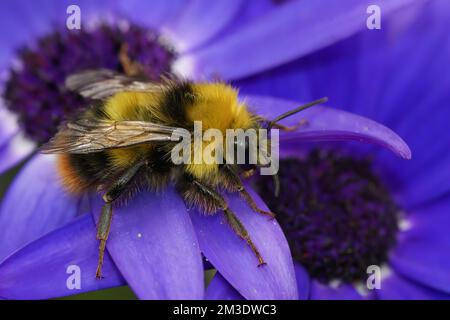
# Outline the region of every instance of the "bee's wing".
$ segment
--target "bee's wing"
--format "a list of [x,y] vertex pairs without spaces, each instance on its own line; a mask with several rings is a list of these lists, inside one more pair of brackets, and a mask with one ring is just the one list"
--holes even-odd
[[106,120],[98,121],[94,121],[86,119],[82,119],[75,122],[65,124],[53,138],[46,144],[41,147],[41,152],[45,154],[67,153],[84,154],[103,151],[107,149],[128,147],[144,143],[177,141],[181,136],[182,132],[175,132],[178,128],[142,121],[112,121]]
[[[65,84],[68,89],[78,92],[85,98],[98,99],[104,99],[116,93],[126,91],[158,92],[167,87],[169,81],[161,82],[152,82],[140,77],[132,77],[117,73],[113,71],[104,69],[100,69],[96,70],[87,70],[71,75],[66,79]],[[164,78],[164,80],[175,81],[179,81],[173,74],[169,77]]]

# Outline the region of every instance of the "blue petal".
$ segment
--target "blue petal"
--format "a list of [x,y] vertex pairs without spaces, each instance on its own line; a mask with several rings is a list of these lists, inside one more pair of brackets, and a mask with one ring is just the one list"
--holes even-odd
[[0,211],[0,261],[17,249],[29,242],[34,240],[74,219],[78,212],[78,207],[79,199],[66,194],[63,189],[56,171],[55,157],[50,156],[37,155],[25,166],[16,178],[4,198]]
[[[311,53],[334,43],[366,28],[366,9],[371,2],[366,0],[349,0],[344,2],[335,0],[324,2],[312,0],[294,1],[282,6],[248,25],[244,25],[239,31],[222,38],[218,41],[192,54],[181,58],[180,64],[192,64],[192,76],[199,78],[204,77],[208,78],[219,77],[227,80],[245,77],[283,64]],[[383,9],[383,16],[386,16],[412,2],[412,0],[399,0],[397,1],[379,1]]]
[[382,31],[366,31],[306,57],[263,74],[236,83],[244,94],[268,94],[300,101],[308,101],[324,95],[328,96],[335,106],[363,115],[383,123],[402,137],[414,152],[414,159],[409,162],[394,161],[388,153],[380,152],[376,162],[384,164],[389,175],[388,184],[399,194],[402,205],[410,208],[439,197],[449,191],[450,171],[445,169],[450,157],[450,139],[446,129],[450,110],[447,106],[450,96],[450,74],[442,71],[450,56],[450,45],[447,39],[450,14],[447,0],[419,1],[386,19],[383,13]]
[[176,20],[183,12],[189,4],[189,1],[183,0],[174,0],[170,1],[164,0],[152,0],[151,2],[143,0],[129,0],[125,2],[121,0],[118,4],[121,13],[126,16],[129,21],[153,28],[160,28],[172,22],[170,21]]
[[[126,284],[107,253],[105,257],[103,271],[104,279],[98,280],[95,276],[98,252],[98,245],[95,237],[96,231],[94,222],[90,214],[86,214],[65,226],[50,233],[26,246],[11,256],[0,265],[0,297],[4,299],[45,299],[70,295],[117,286]],[[79,288],[74,285],[79,284]],[[79,283],[77,278],[79,274]]]
[[[114,261],[127,282],[140,299],[201,299],[204,295],[203,265],[201,255],[192,224],[184,204],[179,196],[170,188],[161,194],[146,192],[141,192],[124,206],[115,209],[110,236],[107,243],[107,248]],[[93,207],[93,213],[97,220],[101,211],[102,201],[96,196]]]
[[[411,152],[408,146],[396,133],[384,126],[376,122],[363,117],[340,110],[319,106],[305,110],[296,116],[294,116],[280,122],[287,125],[295,125],[301,120],[307,121],[298,130],[291,132],[280,132],[280,139],[285,140],[295,140],[301,143],[312,141],[345,141],[352,140],[376,144],[385,147],[401,157],[407,159],[411,159]],[[248,96],[246,100],[251,108],[255,110],[257,114],[262,116],[268,119],[272,119],[285,112],[294,109],[301,104],[291,101],[266,97]]]
[[21,134],[16,118],[0,103],[0,174],[18,163],[30,154],[35,149],[35,145]]
[[35,143],[31,141],[19,132],[15,134],[0,147],[0,174],[16,165],[30,155],[36,148]]
[[[214,215],[206,216],[195,210],[191,211],[191,217],[196,230],[201,249],[205,256],[231,285],[242,295],[247,299],[298,299],[297,289],[293,264],[290,251],[285,237],[277,222],[251,210],[241,197],[229,194],[228,199],[229,206],[246,227],[254,243],[267,263],[266,265],[258,267],[258,261],[246,242],[239,238],[225,221],[222,212]],[[261,209],[268,209],[255,193],[251,192],[252,196]]]
[[364,298],[350,285],[343,284],[335,288],[317,282],[314,279],[311,283],[310,299],[315,300],[360,300]]
[[227,26],[222,32],[221,30],[219,37],[214,39],[208,43],[220,42],[223,36],[225,38],[235,33],[239,33],[243,28],[247,28],[248,26],[264,16],[271,13],[271,11],[276,10],[280,7],[288,4],[288,1],[284,1],[279,2],[271,0],[260,0],[256,1],[244,1],[240,7],[238,16]]
[[376,290],[375,292],[378,298],[385,300],[450,300],[450,294],[447,294],[416,283],[412,281],[409,281],[402,277],[394,273],[390,275],[387,279],[383,280],[381,286],[380,290]]
[[110,1],[106,4],[102,1],[97,1],[79,0],[75,3],[69,0],[32,2],[23,0],[16,0],[12,1],[2,1],[0,5],[0,28],[3,30],[14,30],[14,32],[2,32],[0,35],[0,41],[3,47],[0,56],[0,70],[9,67],[15,54],[15,50],[25,45],[30,45],[37,37],[49,32],[55,24],[64,26],[69,15],[65,12],[70,5],[75,4],[79,6],[81,11],[82,27],[88,24],[95,18],[100,17],[104,19],[113,12],[117,11],[115,1]]
[[[447,106],[450,95],[450,75],[442,71],[442,66],[446,64],[450,57],[450,45],[446,40],[450,14],[448,8],[448,2],[438,0],[430,3],[415,22],[398,41],[398,45],[388,53],[392,56],[391,61],[401,61],[406,68],[398,68],[387,70],[392,75],[388,89],[381,102],[387,107],[380,109],[380,116],[384,117],[410,144],[417,156],[411,163],[401,166],[396,163],[388,163],[389,169],[399,176],[398,189],[401,189],[402,202],[410,208],[428,201],[438,198],[450,190],[450,184],[444,183],[450,179],[450,171],[446,170],[450,155],[450,138],[447,132],[448,123],[447,119],[450,115],[450,110]],[[422,44],[417,48],[417,42]],[[429,27],[424,29],[426,23]]]
[[16,119],[10,112],[6,110],[4,106],[0,103],[0,124],[1,122],[0,131],[0,149],[4,146],[18,133],[19,129]]
[[211,281],[206,291],[205,299],[208,300],[244,300],[244,297],[241,296],[238,291],[237,291],[221,276],[219,272],[217,272]]
[[[219,272],[217,272],[211,281],[206,291],[206,300],[242,300],[245,298],[229,284],[226,279],[221,276]],[[299,295],[299,300],[306,300],[309,298],[310,282],[309,276],[306,271],[301,265],[295,264],[295,271]]]
[[11,63],[15,53],[15,50],[19,47],[29,43],[38,34],[48,31],[50,22],[46,21],[44,17],[50,18],[46,13],[49,8],[45,3],[33,4],[28,1],[2,1],[0,5],[0,26],[2,30],[14,30],[14,32],[2,32],[0,36],[0,40],[3,45],[0,56],[0,69],[2,70],[7,68]]
[[409,226],[408,230],[402,232],[399,237],[397,246],[392,253],[389,261],[397,272],[407,278],[433,288],[450,294],[450,235],[447,228],[450,224],[450,196],[446,198],[431,205],[425,206],[409,214],[406,221]]
[[306,300],[309,298],[310,294],[310,282],[311,284],[310,278],[307,272],[302,266],[297,263],[293,266],[295,267],[295,271],[298,289],[299,296],[299,300]]
[[185,8],[179,18],[174,20],[169,24],[165,26],[165,29],[174,41],[179,52],[183,53],[198,47],[212,38],[216,35],[228,25],[236,15],[242,6],[243,0],[218,0],[214,1],[206,0],[194,0]]

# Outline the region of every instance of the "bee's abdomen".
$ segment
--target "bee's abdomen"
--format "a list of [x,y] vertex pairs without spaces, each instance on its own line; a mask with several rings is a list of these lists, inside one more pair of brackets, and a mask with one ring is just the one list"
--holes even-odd
[[109,175],[108,166],[108,158],[104,152],[96,152],[98,153],[84,154],[63,154],[58,157],[58,169],[64,185],[70,192],[77,194],[93,189],[105,182]]

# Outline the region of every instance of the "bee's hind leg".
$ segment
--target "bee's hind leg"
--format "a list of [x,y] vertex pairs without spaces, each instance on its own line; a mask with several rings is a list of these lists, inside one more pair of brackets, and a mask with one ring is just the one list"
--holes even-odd
[[258,206],[247,190],[245,188],[239,176],[236,172],[229,164],[224,165],[222,170],[226,174],[227,180],[231,183],[233,188],[237,190],[251,208],[255,212],[265,215],[273,219],[276,215],[272,212],[264,210],[258,207]]
[[236,215],[232,211],[223,197],[217,190],[197,180],[191,178],[182,180],[178,185],[178,190],[189,206],[191,205],[198,206],[207,213],[214,213],[219,210],[223,210],[226,220],[234,232],[247,243],[258,260],[258,267],[266,264],[258,249],[253,242],[248,232],[245,227]]
[[113,207],[114,202],[124,191],[136,175],[141,167],[146,163],[143,161],[139,161],[134,164],[123,173],[113,184],[103,196],[103,199],[105,203],[102,208],[102,212],[97,227],[97,233],[96,238],[100,241],[99,250],[98,263],[96,273],[96,278],[102,278],[102,269],[104,258],[104,254],[106,247],[106,242],[108,238],[112,219]]

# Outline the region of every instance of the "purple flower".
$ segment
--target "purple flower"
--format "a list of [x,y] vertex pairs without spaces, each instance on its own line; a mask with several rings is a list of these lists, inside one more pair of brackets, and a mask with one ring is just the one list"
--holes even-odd
[[[181,2],[168,6],[166,1],[157,1],[149,8],[145,2],[129,1],[124,5],[114,3],[106,7],[89,2],[79,4],[86,28],[78,32],[63,30],[61,20],[65,18],[66,3],[59,1],[47,6],[33,6],[14,1],[16,17],[10,11],[2,10],[4,29],[14,30],[15,34],[2,42],[12,45],[3,51],[0,64],[4,70],[10,70],[5,81],[4,103],[19,116],[18,123],[10,121],[11,112],[1,106],[0,157],[0,170],[4,170],[33,153],[35,145],[51,135],[57,123],[81,103],[67,94],[61,86],[64,76],[81,68],[100,66],[115,69],[123,68],[119,57],[121,41],[130,43],[129,52],[137,61],[148,62],[157,60],[158,73],[169,68],[195,80],[219,78],[237,81],[302,57],[355,34],[365,26],[365,20],[354,19],[365,13],[368,4],[358,0],[329,2],[325,5],[313,0],[288,2],[282,5],[234,0],[209,2],[203,1]],[[53,157],[35,155],[20,172],[5,197],[0,210],[0,298],[50,298],[126,284],[142,299],[204,298],[202,254],[247,299],[298,299],[294,265],[287,241],[278,223],[252,212],[238,196],[228,195],[230,205],[245,225],[267,263],[264,268],[256,268],[253,254],[224,222],[221,215],[203,216],[194,210],[188,212],[179,196],[170,188],[160,195],[142,192],[126,206],[116,211],[108,244],[103,273],[105,278],[99,282],[94,276],[97,260],[97,245],[94,220],[100,211],[100,199],[74,198],[64,193],[57,176]],[[309,122],[295,136],[300,141],[358,140],[384,146],[405,158],[411,157],[408,147],[395,133],[374,121],[335,109],[320,107],[302,114]],[[274,105],[272,98],[244,96],[255,111],[264,115],[278,114],[285,104]],[[72,291],[67,285],[67,268],[74,265],[81,269],[81,289]],[[412,0],[382,1],[386,16],[409,4]],[[14,49],[31,42],[32,46],[18,52]],[[12,58],[19,58],[19,67],[11,67]],[[143,39],[143,31],[147,28],[151,37]],[[266,207],[260,198],[255,196],[259,206]],[[159,41],[160,33],[169,39],[164,42]],[[149,77],[156,69],[148,69]],[[24,144],[24,133],[29,142]]]
[[[350,111],[365,115],[384,123],[404,137],[414,154],[413,160],[406,162],[397,161],[382,150],[334,144],[320,147],[301,144],[302,130],[282,144],[284,160],[280,164],[281,186],[289,195],[273,198],[270,184],[258,179],[257,189],[272,211],[278,213],[278,220],[289,242],[295,264],[300,299],[450,299],[450,239],[447,229],[450,218],[450,172],[448,168],[450,157],[450,137],[446,131],[449,114],[450,82],[446,72],[447,63],[450,57],[450,47],[447,37],[450,14],[448,2],[437,0],[412,6],[400,14],[384,20],[381,32],[366,30],[336,44],[266,73],[237,83],[243,92],[255,94],[271,88],[275,96],[299,100],[306,100],[326,92],[330,97],[333,105],[344,106]],[[206,294],[209,299],[242,299],[239,288],[234,288],[220,274],[215,276]],[[372,264],[381,267],[380,288],[370,288],[373,273],[366,268]],[[266,109],[273,107],[289,109],[294,103],[285,100],[274,100]]]

